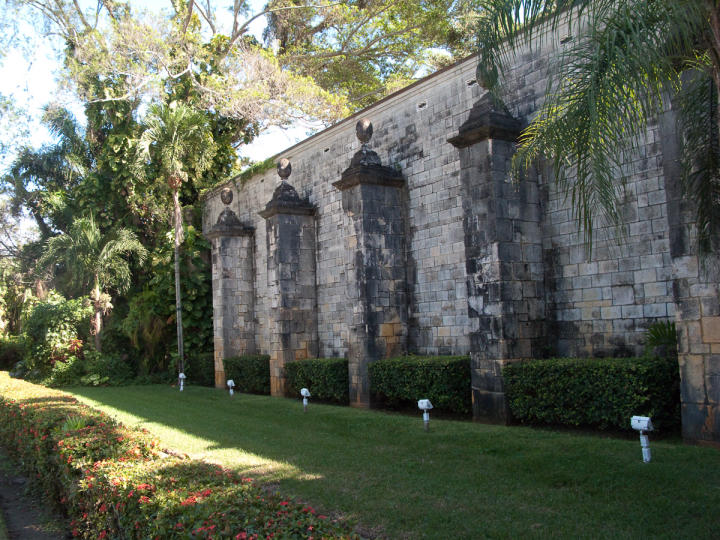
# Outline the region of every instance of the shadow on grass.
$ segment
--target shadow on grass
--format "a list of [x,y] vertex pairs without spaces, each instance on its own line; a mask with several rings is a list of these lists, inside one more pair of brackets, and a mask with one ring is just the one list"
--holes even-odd
[[390,538],[476,538],[480,536],[543,536],[613,538],[648,536],[714,538],[720,524],[717,511],[703,511],[720,507],[720,451],[667,443],[653,443],[653,464],[642,464],[637,440],[623,440],[517,427],[510,428],[431,419],[431,431],[424,434],[421,418],[313,404],[304,415],[300,401],[241,394],[230,397],[224,391],[190,386],[182,393],[169,387],[71,388],[73,394],[130,424],[145,426],[170,446],[280,486],[286,492],[365,523],[380,526]]

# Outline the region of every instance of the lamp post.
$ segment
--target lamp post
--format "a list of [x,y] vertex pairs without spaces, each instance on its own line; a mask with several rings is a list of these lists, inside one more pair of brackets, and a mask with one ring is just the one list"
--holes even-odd
[[311,395],[308,389],[306,388],[302,388],[300,392],[300,393],[303,398],[303,406],[304,412],[307,412],[308,399]]
[[651,461],[651,451],[649,445],[649,440],[646,432],[653,431],[654,427],[649,417],[637,416],[633,416],[631,419],[631,427],[640,433],[640,438],[643,460],[643,462],[648,463]]
[[423,411],[423,415],[424,429],[426,432],[429,431],[429,410],[434,408],[429,399],[422,399],[418,401],[418,408]]

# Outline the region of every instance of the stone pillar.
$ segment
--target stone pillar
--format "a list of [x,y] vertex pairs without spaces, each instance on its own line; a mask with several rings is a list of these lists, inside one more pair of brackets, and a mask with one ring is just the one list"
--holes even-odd
[[459,149],[463,198],[467,290],[469,318],[475,319],[471,336],[471,368],[474,419],[496,423],[506,423],[509,419],[501,368],[508,363],[542,355],[544,308],[544,278],[539,193],[536,179],[526,178],[514,184],[509,176],[510,163],[521,126],[502,105],[493,102],[489,94],[485,94],[474,106],[467,121],[460,127],[458,135],[448,141]]
[[380,157],[366,146],[372,135],[372,124],[364,118],[358,122],[356,130],[362,146],[352,159],[350,166],[333,186],[342,191],[343,210],[352,218],[354,231],[347,237],[348,263],[348,293],[350,301],[348,350],[350,405],[358,407],[370,407],[370,395],[368,365],[376,360],[406,353],[407,339],[407,299],[406,282],[405,209],[404,180],[397,170],[382,166]]
[[697,234],[694,209],[689,207],[683,195],[680,156],[681,145],[677,138],[668,134],[676,134],[676,113],[671,109],[664,112],[660,117],[661,130],[666,136],[662,137],[663,163],[673,276],[673,295],[675,303],[675,319],[678,341],[678,356],[680,380],[680,391],[683,438],[689,442],[720,446],[720,258],[717,254],[697,256]]
[[308,201],[301,200],[294,188],[286,181],[291,171],[290,161],[283,159],[278,163],[278,172],[282,181],[276,189],[271,200],[260,214],[266,221],[268,294],[271,301],[270,319],[271,345],[270,355],[271,391],[272,396],[284,396],[286,392],[284,366],[289,361],[318,357],[316,274],[315,256],[316,250],[315,209]]
[[[254,290],[254,270],[253,265],[254,229],[241,223],[236,214],[226,206],[215,224],[206,235],[211,244],[212,268],[215,383],[216,388],[225,388],[224,359],[235,355],[255,353]],[[221,200],[227,206],[232,202],[233,194],[232,189],[226,188],[221,192]]]

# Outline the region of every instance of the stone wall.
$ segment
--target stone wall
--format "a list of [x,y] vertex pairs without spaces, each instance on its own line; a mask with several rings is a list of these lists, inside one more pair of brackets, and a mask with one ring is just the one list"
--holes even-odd
[[[503,107],[493,103],[475,81],[475,58],[464,60],[277,154],[292,163],[293,173],[285,179],[309,211],[281,231],[264,210],[282,183],[274,170],[225,184],[236,197],[224,206],[218,188],[205,199],[204,230],[213,240],[216,361],[246,349],[272,354],[280,379],[282,362],[305,355],[349,357],[353,404],[368,406],[367,362],[406,351],[419,354],[472,354],[474,414],[478,419],[506,421],[501,370],[506,363],[551,355],[623,356],[641,353],[643,332],[651,322],[676,318],[681,332],[681,367],[687,438],[718,440],[717,400],[719,392],[717,276],[702,273],[690,250],[692,227],[679,205],[672,110],[647,127],[637,158],[625,165],[631,175],[624,192],[625,237],[619,243],[614,228],[596,225],[592,252],[588,254],[569,201],[555,190],[544,170],[532,171],[521,184],[512,183],[507,174],[517,135],[542,103],[548,67],[570,36],[564,26],[545,34],[540,48],[520,54],[509,71]],[[279,243],[305,251],[301,259],[286,259],[285,273],[277,267]],[[225,211],[238,218],[225,233],[218,220]],[[367,124],[355,134],[359,118],[369,118],[375,131],[369,139]],[[302,336],[282,338],[288,327]],[[280,381],[274,392],[283,393]]]

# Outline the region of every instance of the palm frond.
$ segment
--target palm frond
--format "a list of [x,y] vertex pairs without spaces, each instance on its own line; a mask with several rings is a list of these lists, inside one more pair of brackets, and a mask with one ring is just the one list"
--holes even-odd
[[533,39],[534,25],[544,17],[554,25],[575,13],[583,13],[582,24],[572,45],[567,46],[553,66],[546,99],[537,116],[523,134],[514,161],[515,174],[533,165],[539,157],[546,157],[552,166],[559,186],[570,200],[575,217],[584,233],[588,253],[592,248],[593,233],[597,220],[622,230],[622,204],[625,179],[630,171],[627,167],[639,150],[639,139],[649,119],[663,110],[667,89],[679,90],[681,68],[676,60],[694,53],[706,15],[700,3],[648,2],[637,0],[603,0],[557,3],[491,0],[490,4],[513,8],[512,12],[506,11],[504,27],[507,37],[493,46],[496,52],[480,52],[480,70],[500,69],[504,57]]
[[720,216],[720,139],[718,131],[718,93],[708,69],[710,60],[706,57],[699,59],[695,69],[685,77],[683,90],[678,96],[679,121],[678,125],[683,143],[682,161],[683,179],[683,191],[694,203],[698,246],[701,252],[706,253],[715,251],[719,248]]

